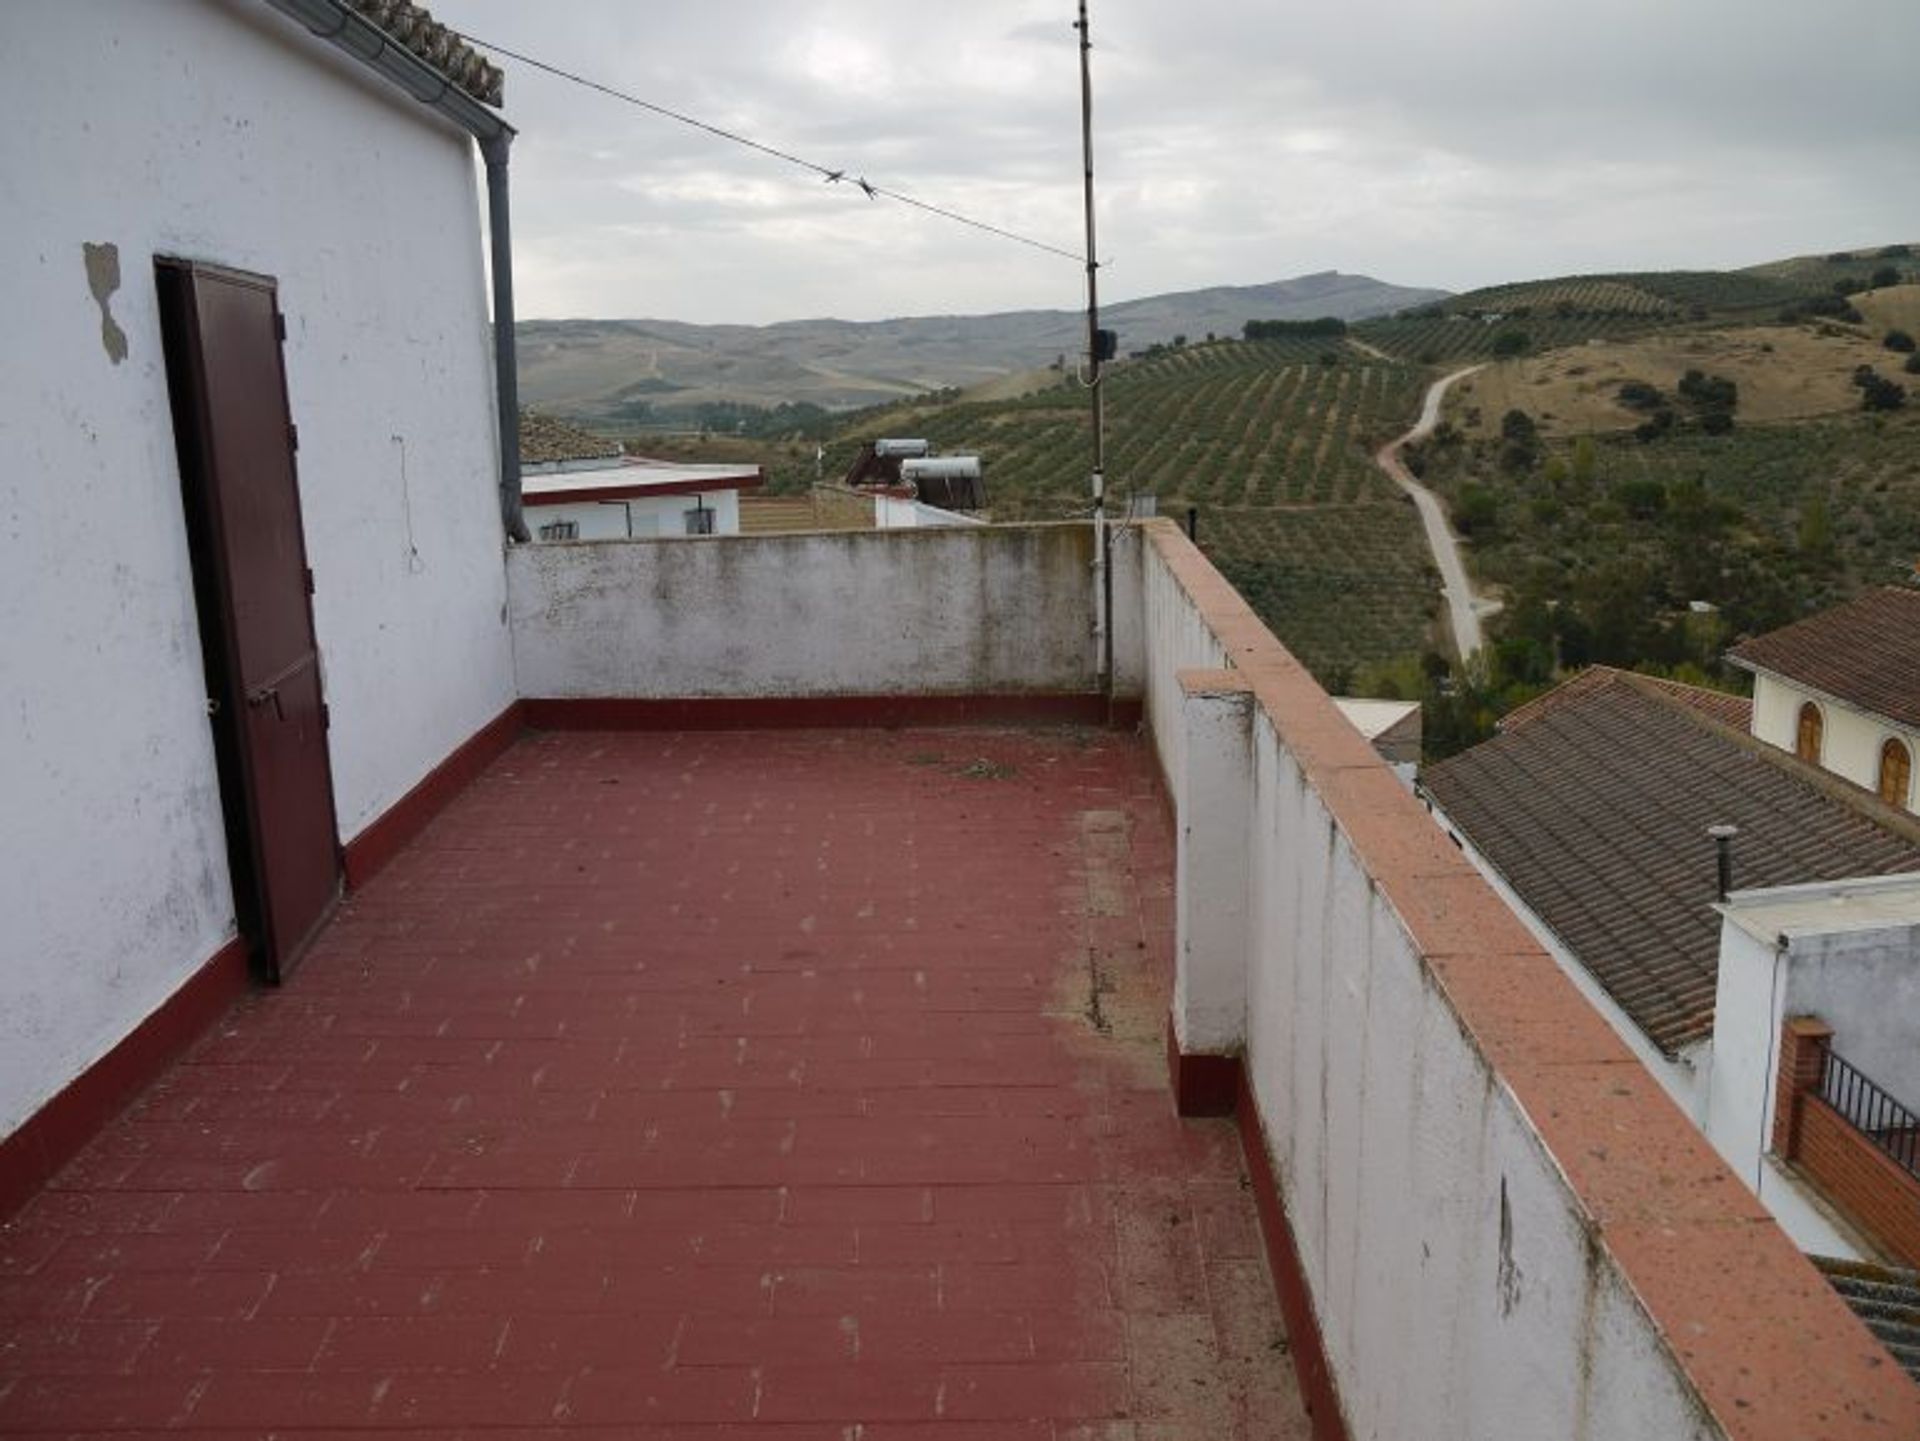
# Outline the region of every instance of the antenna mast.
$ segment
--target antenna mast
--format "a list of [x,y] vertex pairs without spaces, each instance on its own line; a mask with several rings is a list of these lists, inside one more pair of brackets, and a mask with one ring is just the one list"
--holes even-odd
[[1110,540],[1105,504],[1103,393],[1101,384],[1103,355],[1102,335],[1099,327],[1096,228],[1093,180],[1092,111],[1090,56],[1091,47],[1087,0],[1080,0],[1075,28],[1079,33],[1083,139],[1086,248],[1087,312],[1092,471],[1091,478],[1095,547],[1096,615],[1095,619],[1096,661],[1102,691],[1112,692],[1112,656]]

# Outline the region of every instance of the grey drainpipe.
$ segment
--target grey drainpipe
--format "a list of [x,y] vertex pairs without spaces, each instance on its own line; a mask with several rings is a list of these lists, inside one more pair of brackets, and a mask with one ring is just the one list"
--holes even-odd
[[515,132],[498,114],[462,90],[446,76],[340,0],[266,0],[271,5],[475,137],[485,162],[488,187],[498,423],[500,508],[507,536],[518,543],[530,540],[522,509],[516,354],[512,284],[512,255],[508,197],[508,151]]
[[500,465],[499,485],[501,513],[507,536],[515,542],[527,542],[530,537],[523,513],[511,231],[509,208],[508,155],[513,131],[507,130],[481,144],[486,170],[488,194]]

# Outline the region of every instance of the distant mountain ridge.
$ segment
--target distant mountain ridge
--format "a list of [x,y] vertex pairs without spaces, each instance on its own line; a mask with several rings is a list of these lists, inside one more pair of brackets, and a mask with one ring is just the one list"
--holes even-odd
[[[601,423],[640,418],[647,408],[685,407],[716,400],[761,405],[807,402],[833,408],[863,405],[1047,366],[1084,349],[1084,313],[1070,310],[1028,310],[976,316],[927,316],[864,322],[818,319],[759,326],[705,325],[654,319],[529,321],[519,323],[521,399],[530,407]],[[1218,287],[1142,298],[1102,307],[1102,324],[1119,332],[1122,350],[1137,350],[1184,335],[1196,341],[1209,333],[1237,336],[1250,319],[1369,318],[1446,298],[1446,291],[1398,286],[1363,276],[1328,271],[1260,285]]]

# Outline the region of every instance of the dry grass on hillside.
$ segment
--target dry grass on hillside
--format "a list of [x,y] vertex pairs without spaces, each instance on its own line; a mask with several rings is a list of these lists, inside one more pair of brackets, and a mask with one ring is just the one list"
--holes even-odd
[[1889,328],[1898,328],[1920,337],[1920,283],[1881,289],[1854,296],[1853,303],[1866,318],[1868,327],[1877,339]]
[[[1626,341],[1597,342],[1494,365],[1454,387],[1447,402],[1447,416],[1472,434],[1487,438],[1498,433],[1502,416],[1511,408],[1526,411],[1548,434],[1571,435],[1632,429],[1645,417],[1617,402],[1620,382],[1637,378],[1670,393],[1686,371],[1696,369],[1734,380],[1739,388],[1738,420],[1756,422],[1792,420],[1856,410],[1860,399],[1851,377],[1861,363],[1891,373],[1904,359],[1885,350],[1879,340],[1890,325],[1920,332],[1920,286],[1906,286],[1856,298],[1868,323],[1861,327],[1803,324],[1655,334]],[[1477,409],[1477,423],[1465,423]]]

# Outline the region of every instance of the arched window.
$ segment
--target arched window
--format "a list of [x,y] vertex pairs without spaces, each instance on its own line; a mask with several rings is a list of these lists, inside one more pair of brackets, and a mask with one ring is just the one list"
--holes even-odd
[[1817,705],[1810,701],[1802,704],[1798,716],[1795,752],[1801,759],[1818,764],[1821,758],[1823,731],[1823,716]]
[[1880,755],[1877,790],[1882,800],[1893,806],[1904,808],[1907,804],[1912,774],[1912,755],[1905,743],[1896,738],[1889,738],[1883,744]]

